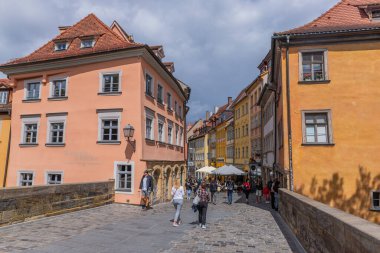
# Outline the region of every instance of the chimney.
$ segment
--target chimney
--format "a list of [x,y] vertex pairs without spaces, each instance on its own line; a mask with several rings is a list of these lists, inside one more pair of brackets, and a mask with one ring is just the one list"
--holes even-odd
[[59,26],[58,28],[60,32],[60,34],[61,34],[69,28],[72,26]]
[[210,112],[208,111],[206,111],[206,119],[207,121],[210,117]]
[[231,105],[232,103],[232,97],[228,97],[228,105]]
[[219,108],[216,106],[215,105],[214,112],[216,114]]

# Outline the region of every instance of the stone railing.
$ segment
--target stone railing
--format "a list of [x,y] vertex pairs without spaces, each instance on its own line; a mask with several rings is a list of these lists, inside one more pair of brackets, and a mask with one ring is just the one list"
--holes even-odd
[[371,252],[379,252],[380,246],[380,226],[376,224],[328,206],[296,193],[284,189],[280,189],[280,196],[279,211],[281,216],[296,236],[304,248],[309,252],[358,252],[362,253]]
[[111,181],[71,184],[23,187],[0,188],[0,226],[23,221],[30,219],[54,215],[94,207],[111,203],[114,201],[114,180],[109,180]]

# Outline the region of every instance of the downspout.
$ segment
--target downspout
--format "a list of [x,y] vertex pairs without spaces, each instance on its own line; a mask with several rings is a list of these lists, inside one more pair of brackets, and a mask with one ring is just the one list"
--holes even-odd
[[292,137],[291,124],[291,120],[290,93],[290,86],[289,65],[289,48],[290,36],[286,36],[286,92],[287,98],[286,96],[287,102],[287,111],[288,139],[289,159],[289,164],[290,190],[294,192],[293,172],[292,150]]

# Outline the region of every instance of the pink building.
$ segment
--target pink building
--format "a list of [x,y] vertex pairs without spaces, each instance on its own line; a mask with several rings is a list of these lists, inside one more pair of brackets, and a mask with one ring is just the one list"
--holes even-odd
[[[139,186],[143,171],[148,168],[155,181],[154,201],[158,202],[167,200],[174,180],[184,181],[186,172],[184,144],[186,120],[186,103],[190,94],[190,88],[173,76],[174,64],[163,62],[164,52],[162,46],[151,47],[144,44],[137,43],[115,22],[109,27],[92,13],[71,27],[60,27],[60,34],[46,44],[29,55],[9,62],[0,66],[0,70],[9,76],[13,90],[12,129],[10,155],[6,186],[23,186],[96,181],[115,179],[116,202],[138,204],[140,200]],[[126,139],[122,130],[130,124],[135,130],[132,138]]]

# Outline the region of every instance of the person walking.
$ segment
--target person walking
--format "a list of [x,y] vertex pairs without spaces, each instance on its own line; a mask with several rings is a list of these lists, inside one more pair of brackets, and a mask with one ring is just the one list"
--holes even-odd
[[234,188],[234,183],[231,178],[232,177],[228,177],[227,182],[226,180],[226,184],[227,194],[228,204],[231,205],[233,200],[232,199],[233,192]]
[[187,180],[185,186],[186,186],[187,200],[190,200],[191,198],[192,187],[191,178],[190,178],[188,179]]
[[218,184],[216,180],[216,178],[214,178],[210,183],[209,189],[210,189],[211,197],[211,201],[215,206],[216,204],[216,193],[218,188]]
[[261,200],[263,188],[263,183],[261,177],[258,177],[256,185],[256,203],[261,203]]
[[250,181],[248,178],[245,183],[244,181],[242,188],[243,186],[243,191],[246,197],[246,204],[249,204],[249,195],[251,190],[251,186]]
[[176,227],[181,223],[180,215],[181,209],[183,205],[183,198],[185,194],[183,186],[182,187],[178,181],[177,180],[172,188],[171,194],[172,196],[172,202],[174,206],[175,210],[176,209],[173,222],[173,226]]
[[150,195],[152,191],[153,187],[153,179],[149,174],[147,170],[145,170],[143,175],[141,179],[139,188],[141,192],[141,205],[143,210],[147,210],[150,206]]
[[279,194],[280,183],[281,182],[277,179],[276,178],[275,182],[274,182],[272,187],[274,192],[274,206],[276,211],[278,211]]
[[274,196],[274,192],[273,188],[274,184],[271,178],[270,179],[267,184],[268,187],[270,191],[270,197],[271,205],[272,209],[275,209],[274,202],[275,201]]
[[199,217],[199,224],[202,229],[205,229],[206,227],[206,217],[207,213],[208,203],[210,200],[210,196],[206,189],[206,184],[204,183],[202,183],[199,188],[197,192],[197,196],[199,197],[198,209]]
[[263,194],[265,201],[266,204],[270,203],[270,190],[267,185],[266,185],[263,190]]

